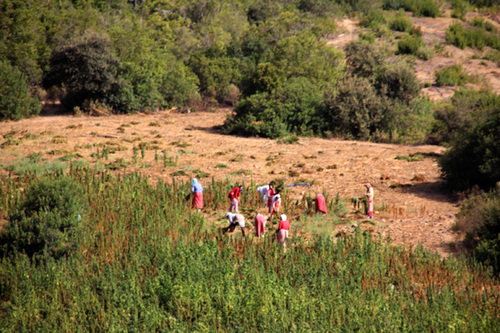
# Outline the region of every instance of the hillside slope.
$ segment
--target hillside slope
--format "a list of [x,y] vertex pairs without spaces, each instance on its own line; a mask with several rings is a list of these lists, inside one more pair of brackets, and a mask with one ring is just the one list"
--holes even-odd
[[[1,145],[0,164],[7,165],[19,162],[21,158],[35,154],[43,160],[55,160],[64,156],[80,154],[74,159],[87,161],[93,165],[97,160],[94,153],[106,146],[117,151],[99,163],[107,164],[122,159],[129,162],[126,172],[135,170],[150,176],[152,183],[159,179],[172,181],[172,172],[183,170],[187,176],[176,177],[188,182],[195,175],[194,169],[200,169],[216,179],[249,183],[252,179],[256,183],[266,183],[275,177],[284,178],[286,183],[309,182],[313,186],[292,188],[292,195],[299,199],[305,194],[313,195],[324,191],[333,196],[338,193],[350,205],[350,198],[364,195],[364,182],[371,182],[375,190],[375,218],[373,224],[367,222],[364,215],[352,214],[332,231],[332,235],[353,231],[356,224],[384,237],[390,236],[395,244],[421,245],[442,255],[447,255],[453,252],[457,236],[450,229],[454,221],[454,215],[458,209],[452,199],[440,191],[441,181],[435,157],[443,152],[445,148],[434,146],[412,146],[313,138],[301,138],[297,144],[281,144],[274,140],[221,135],[218,128],[231,110],[221,109],[215,112],[176,113],[167,111],[150,114],[117,115],[101,117],[49,116],[4,123],[0,128]],[[156,162],[153,147],[158,151],[167,150],[169,156],[178,156],[178,167],[163,167],[162,162]],[[130,162],[133,158],[133,148],[141,144],[147,148],[144,158],[135,166]],[[2,137],[9,133],[19,140],[12,144]],[[419,160],[410,162],[406,159],[412,154],[421,154]],[[212,220],[223,216],[206,216]],[[208,177],[201,182],[209,182]]]

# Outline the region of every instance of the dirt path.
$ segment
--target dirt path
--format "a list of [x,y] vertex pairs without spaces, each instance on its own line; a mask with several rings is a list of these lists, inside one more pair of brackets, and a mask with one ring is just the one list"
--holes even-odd
[[[109,155],[108,163],[120,158],[130,161],[133,155],[133,147],[142,143],[160,150],[166,149],[171,155],[180,154],[177,167],[164,168],[162,164],[155,162],[153,150],[147,150],[145,158],[137,171],[149,175],[153,181],[160,178],[171,182],[171,173],[178,170],[186,170],[185,180],[192,178],[192,169],[200,169],[219,180],[231,179],[235,182],[267,183],[271,179],[278,177],[286,179],[286,183],[309,182],[315,184],[308,188],[293,188],[292,193],[299,198],[303,191],[312,195],[324,190],[333,195],[337,193],[348,201],[364,194],[364,182],[371,182],[375,190],[375,215],[374,224],[361,224],[372,232],[386,237],[390,235],[395,244],[421,245],[444,256],[451,253],[457,237],[450,229],[458,209],[453,201],[440,191],[439,169],[433,156],[441,154],[444,149],[436,146],[410,146],[313,138],[301,138],[298,144],[280,144],[272,140],[260,138],[247,138],[221,135],[218,130],[230,109],[214,112],[174,113],[160,112],[148,115],[140,114],[99,117],[48,116],[1,124],[0,137],[14,130],[16,137],[26,136],[27,132],[40,137],[22,140],[18,145],[4,146],[0,151],[0,164],[9,164],[20,158],[39,152],[44,160],[53,160],[65,155],[78,153],[92,164],[97,160],[91,156],[103,142],[110,147],[118,148],[117,152]],[[351,221],[339,226],[335,232],[353,232],[352,225],[364,222],[363,216],[353,216]],[[395,157],[421,153],[428,157],[412,163]],[[135,167],[129,166],[126,170],[133,171]],[[0,145],[4,143],[5,139],[0,139]]]

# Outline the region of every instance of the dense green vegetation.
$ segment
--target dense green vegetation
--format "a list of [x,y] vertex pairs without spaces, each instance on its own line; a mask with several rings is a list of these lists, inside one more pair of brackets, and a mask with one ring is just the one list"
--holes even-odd
[[[3,177],[0,188],[0,208],[14,224],[18,213],[29,207],[44,207],[38,214],[49,214],[54,221],[61,219],[59,204],[49,207],[42,201],[58,191],[46,184],[61,182],[69,186],[60,188],[62,206],[78,210],[82,217],[79,237],[75,239],[76,249],[57,258],[43,250],[30,256],[20,251],[4,253],[1,259],[0,324],[2,332],[27,331],[242,331],[363,331],[392,332],[397,331],[494,332],[500,324],[498,314],[500,296],[495,286],[498,282],[485,272],[461,259],[444,259],[421,249],[403,249],[373,238],[369,233],[337,237],[335,243],[331,237],[302,238],[298,221],[308,219],[306,213],[285,195],[283,204],[292,222],[292,238],[286,250],[276,245],[271,228],[264,239],[221,235],[219,227],[227,225],[223,218],[227,191],[232,184],[213,182],[205,185],[207,211],[222,219],[212,223],[202,215],[189,209],[185,197],[191,185],[178,183],[150,185],[147,178],[134,174],[119,176],[87,169],[72,169],[69,175],[50,174],[41,179],[31,176],[20,178]],[[257,199],[254,185],[249,183],[242,199],[245,214],[250,222]],[[81,189],[86,208],[65,195],[73,185]],[[34,189],[22,192],[22,186]]]
[[[225,132],[276,138],[294,135],[323,135],[396,142],[421,143],[427,140],[433,111],[418,96],[419,87],[408,66],[403,65],[405,58],[414,56],[425,60],[431,58],[433,51],[422,42],[420,30],[412,24],[405,11],[411,11],[414,16],[439,16],[441,3],[432,0],[421,1],[405,0],[361,1],[320,0],[310,1],[294,0],[264,1],[260,0],[202,1],[186,0],[179,2],[168,1],[84,0],[75,1],[1,0],[0,5],[0,75],[9,85],[2,87],[0,119],[18,119],[39,113],[42,102],[61,101],[68,112],[121,112],[150,111],[172,107],[211,107],[223,104],[236,106],[235,114],[226,121]],[[383,54],[372,47],[349,44],[344,53],[323,41],[336,31],[335,18],[356,14],[364,25],[372,30],[361,35],[361,40],[373,42],[375,37],[390,37],[390,29],[394,30],[397,44],[396,61],[387,63],[383,61],[394,54]],[[484,31],[493,36],[495,32],[485,21],[476,20],[472,24],[475,30]],[[457,0],[449,2],[453,8],[469,8]],[[448,40],[452,42],[455,31],[458,27],[450,27]],[[396,93],[394,84],[400,81],[402,85]],[[408,124],[413,121],[415,130],[408,131]],[[359,91],[358,83],[367,89]]]

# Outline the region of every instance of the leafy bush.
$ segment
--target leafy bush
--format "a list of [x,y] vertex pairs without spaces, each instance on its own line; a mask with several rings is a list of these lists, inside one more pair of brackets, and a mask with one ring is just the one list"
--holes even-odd
[[317,116],[320,109],[322,98],[317,86],[313,85],[309,80],[303,77],[291,78],[279,88],[270,93],[265,93],[255,94],[241,101],[235,108],[235,115],[228,117],[225,123],[224,130],[227,133],[247,135],[256,135],[265,137],[276,138],[283,136],[288,133],[303,134],[308,134],[312,131],[317,131],[318,127]]
[[336,134],[344,135],[350,138],[362,139],[366,140],[379,128],[384,114],[384,109],[382,101],[375,88],[368,79],[354,76],[355,77],[347,77],[340,83],[337,95],[333,98],[325,100],[325,118],[329,126],[328,130]]
[[394,63],[385,65],[378,73],[376,79],[376,85],[379,90],[379,94],[384,95],[390,98],[395,99],[407,104],[414,98],[420,94],[421,85],[415,74],[414,68],[404,61],[399,61]]
[[482,49],[487,46],[495,49],[500,51],[500,39],[498,33],[490,32],[483,26],[476,28],[465,27],[463,24],[458,23],[449,26],[446,32],[446,42],[452,45],[454,45],[462,49],[469,47],[478,49]]
[[466,247],[477,260],[493,268],[496,273],[500,273],[500,240],[499,236],[500,232],[500,183],[498,183],[497,188],[488,193],[472,197],[464,201],[457,218],[455,229],[465,233],[464,243]]
[[397,54],[409,54],[416,55],[418,51],[423,44],[422,39],[418,37],[415,37],[408,35],[402,38],[397,44],[398,49]]
[[440,161],[440,165],[444,176],[451,188],[458,190],[464,190],[476,185],[484,189],[493,188],[500,179],[500,109],[498,99],[497,100],[497,105],[485,116],[485,120],[473,127],[472,131],[461,134],[455,144],[445,153]]
[[451,17],[456,18],[463,20],[465,19],[465,15],[466,15],[469,9],[469,3],[465,0],[451,0],[451,1],[452,10]]
[[455,145],[461,141],[463,137],[471,135],[475,128],[478,124],[484,122],[488,115],[496,108],[500,107],[500,95],[484,91],[478,91],[466,89],[461,89],[455,93],[451,99],[451,104],[444,105],[436,109],[434,116],[436,120],[432,134],[433,139],[435,143]]
[[383,64],[385,57],[383,51],[368,42],[361,40],[353,41],[346,45],[345,50],[347,67],[353,75],[369,78],[373,77],[377,69]]
[[383,9],[390,10],[398,10],[402,9],[413,12],[414,16],[436,17],[440,15],[439,5],[433,0],[384,0],[382,5]]
[[30,90],[25,76],[16,68],[4,61],[0,61],[0,82],[3,82],[0,85],[0,121],[9,119],[13,120],[17,120],[31,116],[38,115],[41,110],[41,102],[36,98],[31,96]]
[[443,68],[435,72],[436,82],[437,86],[451,86],[462,85],[468,82],[474,82],[474,78],[467,74],[467,73],[463,68],[461,64],[456,64]]
[[399,12],[396,16],[391,22],[390,26],[392,30],[403,32],[409,32],[410,30],[413,26],[413,22],[406,16],[404,12]]
[[24,253],[30,256],[37,254],[46,254],[56,257],[69,253],[77,244],[79,229],[86,205],[83,200],[80,187],[69,177],[61,176],[55,179],[45,178],[30,185],[25,194],[25,198],[12,213],[9,218],[10,222],[0,236],[0,244],[3,244],[1,250],[3,254]]

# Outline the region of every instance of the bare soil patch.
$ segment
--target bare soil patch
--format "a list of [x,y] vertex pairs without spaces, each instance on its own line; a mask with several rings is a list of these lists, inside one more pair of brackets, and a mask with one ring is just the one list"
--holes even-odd
[[[287,184],[307,181],[313,186],[291,188],[293,195],[300,199],[305,194],[316,195],[324,190],[331,195],[339,194],[349,204],[350,198],[362,196],[365,190],[363,184],[370,181],[375,189],[375,218],[372,223],[366,223],[364,215],[350,214],[345,224],[339,225],[333,234],[354,231],[353,225],[359,225],[373,233],[392,238],[394,244],[421,245],[444,256],[453,253],[458,236],[450,230],[458,210],[455,202],[441,191],[440,171],[434,156],[441,155],[445,148],[436,146],[380,144],[333,139],[301,138],[297,144],[281,144],[273,140],[222,135],[219,130],[230,109],[221,109],[215,112],[178,113],[165,111],[149,114],[117,115],[102,117],[48,116],[3,123],[0,127],[0,145],[6,141],[2,136],[9,132],[28,133],[38,136],[34,139],[24,140],[18,145],[5,146],[0,151],[0,163],[4,165],[34,153],[40,153],[44,160],[53,160],[65,154],[80,154],[92,164],[97,160],[92,155],[100,144],[121,148],[109,156],[109,160],[102,163],[110,163],[120,158],[131,161],[133,148],[141,143],[160,151],[166,149],[170,155],[179,154],[178,167],[164,167],[162,163],[155,161],[154,150],[146,150],[145,157],[138,166],[128,165],[127,171],[137,171],[149,176],[153,183],[157,180],[172,181],[172,173],[181,169],[186,170],[187,175],[179,177],[188,182],[193,175],[189,170],[199,169],[219,180],[230,179],[235,182],[245,182],[266,183],[277,177],[284,178]],[[400,158],[421,153],[425,158],[411,162]],[[228,168],[217,168],[222,163]],[[268,163],[271,155],[274,163]]]

